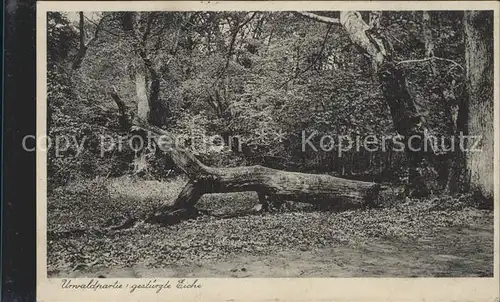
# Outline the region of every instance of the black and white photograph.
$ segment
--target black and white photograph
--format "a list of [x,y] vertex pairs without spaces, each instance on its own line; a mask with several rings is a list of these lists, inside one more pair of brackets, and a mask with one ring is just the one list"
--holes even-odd
[[495,133],[494,125],[495,89],[495,10],[373,10],[359,6],[359,10],[313,10],[304,5],[298,10],[103,10],[45,11],[46,71],[46,110],[46,136],[26,136],[22,147],[46,151],[46,270],[48,279],[104,278],[191,278],[182,285],[194,287],[205,278],[457,278],[493,278],[495,257],[494,179]]

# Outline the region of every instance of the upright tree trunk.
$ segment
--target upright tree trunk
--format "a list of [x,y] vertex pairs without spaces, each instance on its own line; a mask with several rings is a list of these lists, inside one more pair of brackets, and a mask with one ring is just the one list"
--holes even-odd
[[[428,57],[433,57],[434,55],[434,41],[432,33],[432,28],[431,21],[432,21],[430,12],[428,11],[423,11],[422,14],[423,33],[425,46],[425,56]],[[437,74],[437,70],[435,65],[431,60],[431,66],[433,74]]]
[[[160,102],[160,75],[149,52],[147,43],[151,33],[152,21],[153,15],[148,15],[144,16],[143,13],[135,12],[128,12],[123,14],[122,19],[122,26],[125,31],[129,33],[134,51],[140,60],[136,64],[135,70],[136,76],[135,80],[137,97],[140,103],[138,109],[144,110],[144,118],[152,124],[156,126],[163,126],[163,122],[165,113]],[[140,23],[146,23],[141,28]],[[141,32],[140,28],[144,29]]]
[[[149,102],[148,98],[146,78],[143,71],[141,67],[135,67],[135,83],[136,93],[137,113],[137,117],[142,120],[149,120],[150,110]],[[139,150],[140,145],[134,146],[135,153],[134,160],[133,164],[134,174],[139,174],[147,172],[147,163],[145,150]]]
[[147,120],[149,119],[150,109],[148,98],[146,78],[143,72],[140,67],[136,67],[135,76],[135,84],[137,103],[137,115],[140,119]]
[[78,52],[74,60],[73,59],[72,68],[76,69],[80,68],[81,64],[86,53],[87,48],[85,44],[84,20],[84,15],[82,11],[80,11],[79,14],[79,47]]
[[[410,94],[406,82],[406,77],[402,69],[395,64],[392,57],[392,46],[382,33],[379,27],[381,14],[380,12],[372,12],[370,18],[370,26],[365,23],[358,12],[347,11],[340,14],[340,22],[348,32],[353,42],[359,46],[371,57],[373,69],[378,76],[378,80],[381,84],[381,89],[390,110],[395,130],[407,139],[405,152],[407,156],[409,168],[409,178],[407,188],[407,194],[417,197],[427,196],[428,192],[427,185],[421,173],[421,167],[424,154],[422,147],[423,141],[425,138],[425,123],[418,112],[414,99]],[[419,139],[408,140],[412,137],[418,137]]]
[[[395,130],[407,140],[405,150],[409,167],[409,178],[407,186],[407,194],[418,197],[425,196],[429,193],[421,171],[424,154],[422,146],[425,138],[425,122],[418,112],[413,98],[409,93],[406,83],[406,77],[402,69],[394,62],[392,54],[393,50],[390,42],[383,34],[379,27],[381,15],[380,11],[371,12],[369,25],[363,20],[361,14],[356,11],[341,11],[339,19],[322,16],[306,12],[298,12],[302,15],[320,22],[332,24],[340,24],[345,29],[353,43],[370,58],[375,77],[380,84],[384,96],[390,110]],[[412,148],[408,148],[410,137],[419,138],[411,140]]]
[[[493,110],[493,43],[494,39],[493,34],[493,11],[466,11],[464,15],[465,49],[466,73],[466,97],[468,100],[468,134],[472,136],[475,135],[480,135],[482,139],[480,146],[481,151],[475,152],[468,152],[466,158],[466,166],[470,176],[471,188],[480,192],[487,198],[492,198],[494,189],[493,168],[494,143]],[[472,147],[473,141],[469,141],[468,147]]]
[[[151,31],[152,21],[152,15],[147,15],[146,25],[143,33],[139,30],[142,16],[141,12],[128,12],[123,14],[122,19],[122,26],[124,30],[129,33],[132,40],[134,51],[138,56],[134,67],[137,109],[137,117],[141,120],[147,121],[153,125],[162,127],[165,113],[161,105],[160,98],[160,76],[148,52],[147,43]],[[133,164],[135,174],[147,172],[148,167],[146,157],[145,148],[136,152]]]

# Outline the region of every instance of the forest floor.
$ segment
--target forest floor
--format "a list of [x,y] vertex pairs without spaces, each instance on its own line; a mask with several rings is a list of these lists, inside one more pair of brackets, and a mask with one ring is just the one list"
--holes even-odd
[[470,196],[458,199],[444,198],[430,198],[426,200],[394,199],[381,208],[334,212],[317,210],[305,204],[299,203],[276,212],[255,215],[242,213],[258,203],[257,195],[253,192],[204,195],[197,206],[208,213],[172,226],[143,224],[131,229],[108,231],[106,227],[132,217],[151,211],[165,199],[174,199],[186,181],[181,178],[163,182],[138,180],[123,177],[115,179],[100,179],[84,182],[76,182],[51,192],[48,199],[47,242],[48,277],[365,277],[458,277],[493,276],[494,215],[492,210],[476,208]]

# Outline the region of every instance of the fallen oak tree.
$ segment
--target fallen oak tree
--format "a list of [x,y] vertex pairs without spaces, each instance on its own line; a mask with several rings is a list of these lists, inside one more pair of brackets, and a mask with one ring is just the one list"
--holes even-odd
[[[157,146],[171,158],[172,162],[188,176],[189,180],[175,201],[167,201],[158,208],[152,214],[145,218],[144,222],[172,224],[197,215],[195,205],[203,194],[254,191],[258,194],[260,203],[265,211],[271,201],[298,201],[338,209],[356,208],[373,206],[377,204],[380,185],[376,183],[351,180],[335,177],[329,175],[298,173],[274,169],[258,165],[224,168],[206,166],[195,157],[190,151],[175,145],[173,135],[162,129],[151,125],[145,121],[136,118],[131,122],[122,124],[130,124],[132,132],[141,133],[153,139]],[[126,106],[114,90],[111,96],[121,110],[122,118],[126,118]]]
[[171,145],[166,145],[158,137],[166,135],[165,131],[153,127],[141,128],[152,134],[160,148],[168,153],[175,164],[186,173],[190,180],[173,203],[167,202],[158,208],[146,221],[151,222],[169,222],[170,214],[174,211],[184,210],[188,213],[195,213],[194,205],[203,194],[254,191],[258,193],[260,203],[267,209],[269,201],[297,201],[320,205],[327,205],[339,209],[369,206],[375,203],[381,186],[375,183],[349,180],[328,175],[299,173],[279,170],[258,165],[227,168],[210,167],[203,164],[190,151],[177,149]]

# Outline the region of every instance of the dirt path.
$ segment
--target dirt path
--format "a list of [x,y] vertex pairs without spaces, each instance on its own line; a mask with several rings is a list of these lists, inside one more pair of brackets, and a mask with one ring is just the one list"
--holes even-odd
[[235,277],[239,278],[252,277],[372,277],[380,276],[387,277],[437,277],[444,276],[449,277],[458,276],[462,277],[487,276],[493,276],[493,229],[455,228],[443,228],[439,234],[431,238],[422,238],[411,243],[394,242],[377,239],[371,242],[356,246],[348,246],[332,247],[301,251],[290,251],[264,256],[241,255],[222,262],[206,262],[185,266],[175,265],[159,269],[154,269],[139,265],[126,268],[100,269],[96,268],[85,271],[76,271],[68,274],[72,277],[223,277]]

